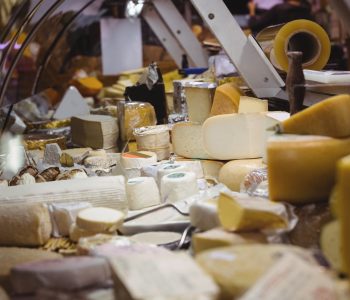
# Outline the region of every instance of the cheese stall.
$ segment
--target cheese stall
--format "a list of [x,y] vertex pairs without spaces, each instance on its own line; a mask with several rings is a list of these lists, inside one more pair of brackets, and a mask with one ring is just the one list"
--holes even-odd
[[[29,1],[3,0],[0,6],[0,300],[48,299],[159,300],[195,300],[350,299],[350,83],[350,74],[343,65],[332,65],[335,44],[343,43],[315,21],[299,19],[265,28],[254,36],[246,22],[250,15],[232,15],[228,1],[218,0],[107,0],[47,0]],[[333,16],[339,14],[339,7],[350,9],[344,1],[329,1],[334,5]],[[338,26],[345,31],[347,22]]]

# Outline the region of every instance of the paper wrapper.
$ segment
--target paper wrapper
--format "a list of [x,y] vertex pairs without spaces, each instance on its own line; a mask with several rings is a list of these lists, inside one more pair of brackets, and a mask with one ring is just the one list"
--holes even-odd
[[56,135],[47,135],[43,134],[37,135],[27,134],[29,135],[24,135],[24,145],[27,150],[33,150],[37,149],[40,150],[44,150],[47,144],[56,143],[60,146],[61,149],[66,149],[66,140],[64,136]]

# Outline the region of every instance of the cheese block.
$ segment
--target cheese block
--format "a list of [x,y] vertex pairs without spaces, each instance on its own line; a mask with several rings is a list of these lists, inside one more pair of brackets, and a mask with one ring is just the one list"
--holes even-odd
[[344,267],[343,269],[346,274],[350,275],[350,242],[349,238],[350,224],[350,220],[348,214],[350,207],[349,197],[350,193],[349,181],[350,179],[350,156],[346,156],[340,160],[337,164],[337,182],[339,190],[339,196],[337,200],[337,204],[338,212],[339,213],[338,218],[340,222],[340,238],[341,236],[340,245],[342,259],[344,263]]
[[62,153],[62,155],[60,157],[60,162],[63,167],[73,167],[74,165],[74,160],[72,156],[67,153]]
[[171,173],[180,172],[185,172],[190,170],[183,164],[175,163],[164,163],[166,164],[159,165],[157,169],[157,180],[159,184],[161,183],[161,179],[165,176]]
[[339,138],[350,137],[350,120],[348,117],[350,113],[350,95],[346,94],[347,95],[339,95],[329,98],[311,106],[294,115],[289,119],[277,125],[277,131],[282,133],[316,135],[321,135]]
[[335,139],[327,137],[315,136],[279,135],[272,138],[268,143],[267,151],[268,169],[269,193],[270,199],[274,201],[283,201],[295,204],[310,203],[320,201],[328,200],[333,186],[335,182],[336,164],[337,160],[350,153],[350,139]]
[[262,157],[265,151],[266,141],[267,137],[270,133],[265,130],[275,125],[278,121],[272,117],[268,117],[265,113],[241,113],[239,114],[230,114],[211,117],[204,122],[202,133],[204,150],[213,158],[219,160],[247,159],[252,158],[258,158]]
[[66,153],[70,155],[73,159],[74,163],[75,163],[79,164],[80,163],[88,156],[89,152],[89,151],[93,150],[90,148],[75,148],[71,149],[66,149],[62,151],[62,153]]
[[192,242],[193,248],[195,255],[207,250],[228,246],[234,246],[244,244],[266,243],[267,241],[266,236],[261,233],[257,232],[236,233],[230,232],[218,227],[205,232],[195,233],[192,237]]
[[330,263],[333,268],[340,272],[344,270],[344,265],[342,255],[340,237],[341,239],[340,225],[340,221],[336,220],[325,225],[322,229],[320,240],[321,249],[324,255]]
[[72,117],[71,122],[71,126],[72,142],[76,145],[84,147],[90,147],[94,149],[107,149],[111,148],[116,147],[119,134],[119,130],[118,126],[117,119],[109,116],[99,115],[85,115],[81,116]]
[[285,206],[279,203],[275,203],[265,199],[257,197],[251,197],[245,194],[229,193],[221,193],[221,194],[218,200],[218,214],[220,222],[224,229],[231,231],[246,231],[263,230],[284,229],[288,227],[288,215]]
[[234,160],[227,163],[220,169],[218,180],[229,188],[233,191],[240,192],[241,186],[244,180],[246,175],[248,175],[251,171],[265,166],[260,158],[258,159]]
[[121,165],[126,169],[134,169],[132,168],[140,169],[146,166],[151,165],[157,162],[157,154],[153,152],[147,151],[138,151],[136,152],[130,152],[122,153],[121,158]]
[[240,245],[228,247],[224,247],[211,250],[205,251],[196,256],[196,261],[205,271],[211,275],[219,286],[221,291],[220,298],[221,300],[237,299],[256,283],[259,278],[285,254],[292,253],[298,255],[304,260],[311,263],[316,264],[311,252],[298,247],[283,245],[272,245],[250,244],[248,245]]
[[10,279],[10,272],[13,267],[19,264],[30,262],[38,261],[48,259],[55,259],[62,258],[62,255],[57,253],[42,250],[25,248],[7,247],[0,247],[0,284],[9,294],[12,290]]
[[93,207],[91,208],[87,208],[79,212],[77,216],[76,221],[77,225],[82,229],[98,233],[101,232],[113,232],[117,230],[122,224],[124,219],[124,213],[120,211],[114,209],[102,207]]
[[190,217],[191,225],[201,230],[209,230],[214,228],[220,226],[220,222],[218,217],[217,206],[217,202],[218,198],[214,198],[208,200],[200,201],[193,203],[190,208]]
[[207,82],[193,82],[189,81],[184,83],[184,87],[186,100],[188,111],[189,121],[196,123],[201,124],[209,117],[211,110],[213,102],[213,98],[216,86],[216,84]]
[[5,246],[40,246],[46,243],[49,239],[51,234],[52,228],[50,217],[48,209],[41,204],[30,204],[28,203],[19,205],[10,203],[7,205],[0,205],[0,245]]
[[252,97],[245,96],[241,96],[239,102],[238,113],[250,113],[263,112],[267,112],[268,110],[268,101],[266,100],[261,99]]
[[156,182],[153,177],[136,177],[138,178],[129,179],[126,185],[127,196],[128,200],[128,205],[130,210],[134,210],[143,209],[155,205],[159,205],[161,201],[160,197],[160,193]]
[[42,287],[58,289],[56,290],[72,291],[92,286],[97,286],[103,284],[111,278],[111,272],[108,263],[105,259],[96,257],[84,257],[70,257],[62,259],[45,260],[20,264],[12,268],[10,277],[14,292],[17,294],[32,294]]
[[241,94],[240,90],[235,83],[226,83],[217,87],[215,92],[212,106],[210,114],[212,116],[218,115],[225,114],[237,113],[239,108]]
[[92,96],[96,96],[103,87],[103,84],[97,78],[93,77],[83,77],[85,78],[80,78],[75,81],[75,84],[78,89],[83,96],[86,97]]
[[[81,238],[93,237],[94,236],[98,233],[104,233],[103,231],[98,232],[84,229],[79,227],[76,223],[73,223],[70,228],[69,233],[69,237],[71,241],[75,242],[79,242]],[[107,234],[109,233],[107,232],[105,233]]]
[[176,123],[173,127],[171,137],[172,135],[172,139],[173,151],[178,155],[187,158],[207,159],[211,159],[211,157],[206,151],[203,146],[202,129],[202,125],[189,122],[182,122],[180,123]]
[[202,170],[203,168],[204,177],[207,179],[214,179],[217,181],[219,181],[219,177],[220,171],[224,165],[224,163],[220,161],[208,160],[201,160]]
[[116,299],[132,300],[175,299],[187,300],[200,299],[213,300],[218,299],[219,291],[218,287],[213,281],[194,261],[188,254],[182,253],[176,253],[157,248],[153,246],[140,245],[136,246],[125,247],[117,249],[109,260],[112,270],[115,287]]

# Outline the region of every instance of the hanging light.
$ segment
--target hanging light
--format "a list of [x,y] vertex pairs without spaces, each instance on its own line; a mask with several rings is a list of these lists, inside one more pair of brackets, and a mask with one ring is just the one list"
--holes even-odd
[[129,0],[127,3],[125,12],[125,16],[128,18],[136,18],[141,14],[145,1],[146,0]]

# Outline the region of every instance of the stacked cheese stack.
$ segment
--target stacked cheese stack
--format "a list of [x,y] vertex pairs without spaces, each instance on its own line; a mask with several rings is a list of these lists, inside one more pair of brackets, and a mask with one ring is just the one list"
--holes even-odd
[[118,124],[116,119],[109,116],[97,115],[85,115],[81,116],[73,117],[71,121],[72,141],[74,144],[85,147],[90,147],[94,149],[110,149],[116,147],[119,134]]

